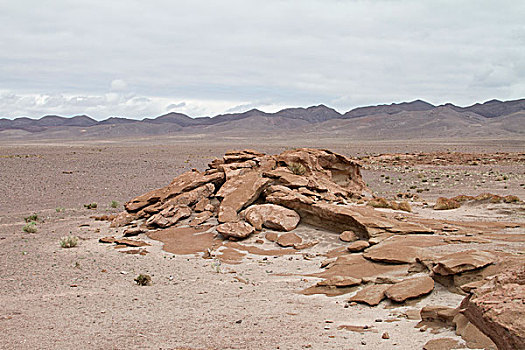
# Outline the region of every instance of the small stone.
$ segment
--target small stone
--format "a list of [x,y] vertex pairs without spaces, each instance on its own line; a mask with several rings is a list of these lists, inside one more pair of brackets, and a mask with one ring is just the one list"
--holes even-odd
[[359,252],[369,247],[370,245],[368,242],[360,240],[361,241],[356,241],[351,244],[348,247],[347,245],[347,250],[350,252]]
[[357,240],[360,238],[352,231],[350,230],[342,232],[339,236],[339,238],[341,241],[348,242],[352,242]]
[[388,333],[386,332],[385,331],[382,335],[382,339],[390,339],[390,337]]

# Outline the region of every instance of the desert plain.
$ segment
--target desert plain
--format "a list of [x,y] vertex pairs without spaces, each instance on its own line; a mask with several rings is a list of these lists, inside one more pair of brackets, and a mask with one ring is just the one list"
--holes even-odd
[[[252,149],[271,155],[304,147],[329,150],[360,162],[362,178],[373,196],[410,203],[411,212],[386,208],[372,209],[390,217],[433,227],[432,233],[392,235],[376,242],[367,250],[394,242],[401,250],[407,246],[425,248],[440,256],[465,251],[488,252],[494,259],[489,265],[473,268],[472,281],[484,280],[511,260],[523,268],[525,247],[525,141],[518,139],[431,139],[403,141],[354,141],[341,138],[300,139],[243,137],[233,138],[215,138],[193,136],[100,140],[53,140],[0,142],[0,257],[1,265],[0,304],[0,328],[3,334],[2,347],[8,349],[60,349],[83,348],[106,349],[412,349],[493,348],[492,340],[471,325],[460,327],[449,320],[421,320],[423,307],[441,306],[453,310],[458,308],[468,293],[443,278],[436,278],[431,292],[399,302],[387,298],[374,307],[350,300],[360,289],[370,285],[389,286],[412,277],[432,275],[423,261],[389,262],[376,260],[378,266],[401,268],[393,274],[371,274],[354,286],[322,286],[322,273],[330,270],[336,259],[362,255],[345,250],[350,243],[340,239],[341,232],[302,222],[292,231],[306,242],[318,241],[316,245],[302,249],[283,248],[266,238],[267,233],[284,234],[265,227],[230,247],[230,259],[220,258],[220,252],[198,251],[190,241],[180,241],[177,248],[190,254],[171,253],[147,231],[129,239],[149,244],[138,248],[98,242],[103,237],[122,237],[127,227],[113,227],[109,221],[98,219],[124,212],[123,204],[144,193],[168,185],[175,177],[193,169],[204,171],[213,160],[232,150]],[[439,197],[476,196],[485,193],[519,197],[517,201],[468,200],[455,209],[435,211],[434,206]],[[24,232],[25,219],[37,213],[35,233]],[[66,236],[78,237],[78,244],[71,248],[62,248],[59,241]],[[150,275],[151,285],[141,286],[133,281],[139,274]],[[511,327],[524,327],[522,317]],[[85,208],[89,203],[98,203],[95,209]],[[190,219],[179,223],[185,228]],[[365,201],[357,205],[370,208]]]

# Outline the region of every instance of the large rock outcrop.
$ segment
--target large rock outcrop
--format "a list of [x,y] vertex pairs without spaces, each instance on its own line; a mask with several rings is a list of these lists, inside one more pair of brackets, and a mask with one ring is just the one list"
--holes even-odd
[[126,212],[116,216],[115,227],[143,221],[148,229],[165,228],[178,225],[190,216],[190,226],[197,226],[216,219],[219,224],[232,223],[242,223],[238,225],[226,225],[221,228],[225,238],[243,238],[250,234],[252,230],[231,231],[234,227],[245,228],[244,222],[259,231],[263,228],[285,231],[292,231],[301,221],[340,233],[349,230],[354,232],[356,238],[367,240],[373,238],[378,241],[395,234],[418,233],[431,233],[431,230],[419,224],[396,220],[393,213],[388,214],[363,205],[356,205],[357,201],[370,194],[361,176],[359,163],[345,156],[326,150],[302,148],[286,151],[278,155],[265,155],[253,150],[227,152],[223,158],[212,161],[205,172],[193,170],[176,177],[169,185],[136,197],[125,204]]
[[467,319],[484,333],[490,337],[500,350],[525,349],[525,298],[525,268],[522,264],[495,276],[492,280],[480,287],[473,290],[471,295],[466,297],[461,306],[463,313]]

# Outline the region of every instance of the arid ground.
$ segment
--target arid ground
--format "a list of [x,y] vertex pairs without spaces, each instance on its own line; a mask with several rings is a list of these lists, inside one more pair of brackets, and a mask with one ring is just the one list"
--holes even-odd
[[[321,253],[344,245],[337,234],[301,224],[295,232],[306,237],[319,239],[323,242],[313,248],[288,255],[268,256],[249,254],[238,264],[218,263],[195,254],[176,255],[162,251],[162,243],[141,235],[141,239],[151,244],[146,255],[126,254],[112,246],[99,243],[100,237],[121,235],[122,229],[110,228],[108,221],[96,221],[90,217],[121,212],[123,203],[140,194],[166,185],[176,176],[193,168],[204,170],[208,163],[228,150],[249,148],[271,154],[298,147],[319,147],[361,159],[363,179],[376,195],[388,198],[407,192],[420,196],[412,204],[415,214],[423,218],[525,223],[524,204],[480,204],[449,211],[433,211],[432,205],[438,197],[452,197],[462,194],[474,196],[486,192],[504,196],[513,195],[525,200],[525,142],[521,140],[444,140],[361,142],[346,140],[223,139],[157,139],[77,142],[69,141],[0,143],[0,328],[3,334],[2,347],[8,349],[69,349],[73,348],[118,349],[140,348],[151,349],[420,349],[431,339],[452,338],[466,348],[465,341],[449,328],[422,331],[417,327],[419,311],[425,305],[458,306],[464,296],[450,292],[438,282],[431,295],[399,305],[386,301],[375,307],[347,304],[348,296],[304,295],[299,292],[321,280],[308,275],[321,271],[320,264],[325,258]],[[525,253],[525,234],[520,227],[481,247],[479,243],[452,244],[454,250],[485,249],[521,254]],[[25,217],[37,213],[37,233],[24,233]],[[60,238],[71,235],[79,237],[79,245],[71,249],[60,248]],[[152,286],[141,287],[133,281],[138,274],[151,274]],[[97,209],[85,209],[87,203],[98,203]],[[120,203],[116,209],[110,206],[112,200]],[[249,238],[250,243],[263,236]]]

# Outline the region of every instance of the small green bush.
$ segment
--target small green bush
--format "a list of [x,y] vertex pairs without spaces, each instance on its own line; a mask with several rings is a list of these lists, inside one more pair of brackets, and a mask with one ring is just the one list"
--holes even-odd
[[140,274],[133,280],[140,286],[147,286],[151,285],[151,276],[146,274]]
[[76,247],[78,243],[78,237],[74,236],[69,236],[61,238],[60,242],[60,246],[63,248],[69,248]]
[[28,223],[23,227],[23,231],[27,233],[36,233],[37,231],[37,229],[36,222],[32,221]]
[[38,214],[35,213],[29,216],[24,218],[25,222],[29,223],[30,222],[36,222],[38,219]]
[[287,166],[290,171],[294,174],[297,175],[303,175],[306,173],[306,169],[302,164],[293,162],[287,165]]
[[55,209],[57,213],[62,212],[66,211],[64,210],[66,209],[62,207],[58,207]]
[[84,204],[84,207],[88,209],[96,209],[98,205],[96,204],[98,203],[91,203],[87,204]]
[[117,208],[119,205],[119,203],[117,201],[113,200],[110,205],[112,209],[113,208]]

